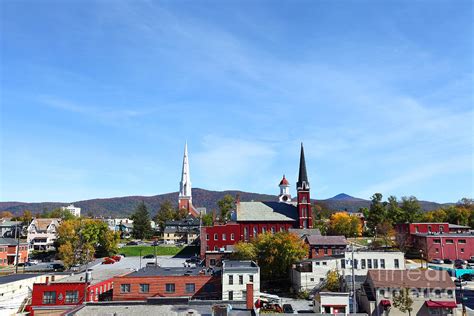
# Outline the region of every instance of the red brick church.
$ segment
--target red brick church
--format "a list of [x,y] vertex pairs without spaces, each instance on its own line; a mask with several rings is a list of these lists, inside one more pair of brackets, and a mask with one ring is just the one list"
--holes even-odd
[[214,226],[206,227],[202,227],[200,236],[201,244],[201,257],[206,259],[206,266],[218,265],[222,257],[232,253],[234,244],[240,241],[247,241],[261,233],[269,232],[273,233],[283,231],[287,231],[292,228],[301,229],[312,228],[312,216],[310,194],[310,185],[308,180],[303,145],[301,145],[300,161],[299,168],[299,175],[297,185],[297,201],[293,203],[289,190],[290,184],[284,175],[279,185],[280,189],[279,201],[248,202],[242,202],[237,199],[235,212],[231,216],[231,221],[224,224],[215,223]]

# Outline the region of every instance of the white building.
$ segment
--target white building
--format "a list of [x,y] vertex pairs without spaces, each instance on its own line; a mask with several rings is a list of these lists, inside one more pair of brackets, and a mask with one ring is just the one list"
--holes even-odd
[[77,207],[76,207],[72,204],[70,205],[65,207],[61,207],[62,210],[65,211],[67,210],[68,211],[73,215],[77,217],[80,217],[81,212],[81,208]]
[[[327,273],[332,270],[338,270],[342,276],[352,276],[352,251],[347,251],[342,255],[309,259],[297,263],[291,271],[291,276],[293,288],[298,291],[305,290],[310,290],[318,286],[323,285],[326,278]],[[404,253],[400,252],[380,251],[370,251],[358,250],[353,252],[354,258],[354,276],[363,276],[367,275],[368,270],[375,269],[405,269]]]
[[321,292],[313,299],[313,309],[315,313],[332,314],[345,314],[345,315],[349,314],[350,308],[350,302],[349,297],[350,293],[338,292]]
[[57,218],[40,218],[36,219],[33,219],[28,228],[27,242],[29,243],[31,250],[50,250],[54,249],[54,243],[57,238],[57,231],[61,221],[61,219]]
[[222,300],[226,301],[239,300],[246,300],[246,288],[248,282],[253,284],[254,297],[253,302],[260,295],[260,270],[257,264],[252,261],[242,261],[224,260],[222,267]]

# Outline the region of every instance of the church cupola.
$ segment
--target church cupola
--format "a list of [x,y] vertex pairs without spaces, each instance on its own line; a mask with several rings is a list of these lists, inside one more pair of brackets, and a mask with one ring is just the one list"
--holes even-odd
[[280,190],[279,201],[282,202],[289,202],[291,201],[291,197],[289,189],[290,185],[288,181],[285,177],[285,175],[283,175],[283,177],[279,184]]
[[299,217],[299,228],[312,228],[312,213],[310,195],[310,187],[307,175],[303,144],[301,144],[300,162],[299,169],[299,175],[297,185],[298,219]]

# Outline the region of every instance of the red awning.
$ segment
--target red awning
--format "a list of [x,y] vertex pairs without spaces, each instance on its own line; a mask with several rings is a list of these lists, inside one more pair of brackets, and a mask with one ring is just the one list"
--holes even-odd
[[384,299],[382,300],[381,301],[381,305],[385,307],[390,306],[391,306],[391,304],[390,300]]
[[430,308],[456,308],[457,306],[456,302],[452,301],[436,301],[428,300],[430,301],[426,301],[426,306]]

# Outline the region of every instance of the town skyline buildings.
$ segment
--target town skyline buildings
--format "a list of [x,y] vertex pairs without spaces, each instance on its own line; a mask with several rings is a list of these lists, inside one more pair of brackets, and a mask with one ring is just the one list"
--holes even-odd
[[118,2],[112,7],[106,2],[92,1],[87,4],[25,1],[3,1],[2,5],[2,36],[0,201],[72,201],[132,195],[153,195],[176,191],[180,173],[183,143],[187,139],[194,187],[220,191],[235,189],[250,192],[278,194],[278,184],[283,173],[290,183],[291,196],[296,196],[298,145],[303,141],[313,199],[325,199],[342,192],[367,200],[375,192],[400,197],[414,194],[418,199],[439,202],[455,202],[463,197],[472,197],[474,189],[473,165],[472,54],[472,3],[468,1],[448,2],[334,2],[281,2],[276,6],[265,3],[231,3],[208,6],[191,3]]

